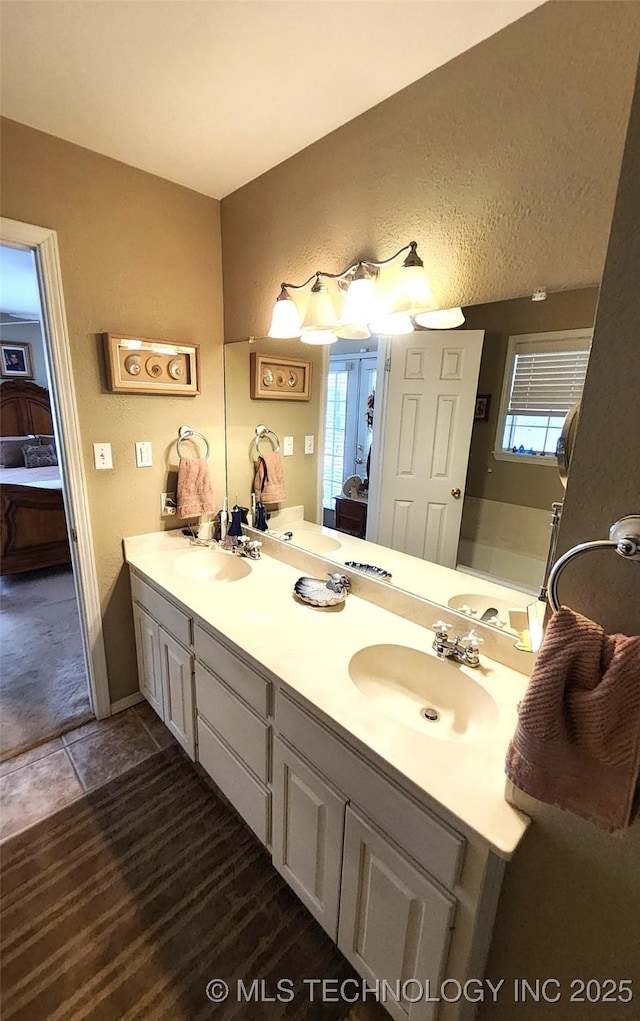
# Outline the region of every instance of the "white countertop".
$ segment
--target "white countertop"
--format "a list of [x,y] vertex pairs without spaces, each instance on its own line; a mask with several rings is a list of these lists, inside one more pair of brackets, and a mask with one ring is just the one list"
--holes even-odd
[[235,582],[199,581],[183,576],[175,566],[180,555],[231,557],[230,553],[193,547],[181,533],[167,532],[125,539],[126,560],[141,574],[247,654],[324,714],[346,737],[350,736],[475,831],[503,858],[512,856],[530,820],[506,802],[504,764],[507,746],[516,724],[516,707],[526,688],[527,676],[481,656],[482,666],[475,670],[450,663],[452,685],[460,669],[489,691],[498,707],[498,720],[491,732],[479,739],[450,741],[421,733],[385,715],[352,681],[348,670],[351,657],[368,645],[389,644],[406,646],[436,658],[431,649],[433,632],[352,595],[337,608],[321,609],[300,603],[293,594],[293,585],[301,571],[264,554],[259,561],[243,561],[252,567],[248,576]]

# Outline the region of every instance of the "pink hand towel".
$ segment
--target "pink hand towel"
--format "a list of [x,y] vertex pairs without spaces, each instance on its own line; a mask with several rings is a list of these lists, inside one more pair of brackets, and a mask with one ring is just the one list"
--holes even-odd
[[286,498],[286,493],[282,457],[278,450],[259,455],[255,470],[253,489],[257,499],[265,503],[272,503],[283,502]]
[[179,517],[186,518],[198,516],[215,510],[215,505],[207,463],[204,459],[183,457],[179,460],[177,486],[177,513]]
[[570,811],[615,832],[628,826],[631,820],[634,793],[640,769],[640,638],[606,634],[597,623],[563,606],[550,620],[524,697],[519,708],[519,721],[507,752],[506,773],[516,787],[537,799]]

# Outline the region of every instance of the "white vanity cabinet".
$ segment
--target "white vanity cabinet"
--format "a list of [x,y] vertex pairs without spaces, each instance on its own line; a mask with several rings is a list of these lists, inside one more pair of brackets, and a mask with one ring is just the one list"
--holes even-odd
[[271,728],[267,720],[271,703],[271,684],[199,624],[195,624],[194,645],[196,657],[195,680],[197,715],[198,759],[217,785],[264,844],[269,846],[271,838],[271,794],[269,789],[271,758]]
[[[279,871],[333,938],[337,919],[337,945],[369,985],[387,982],[384,1004],[396,1021],[460,1021],[472,1017],[476,1006],[470,1002],[437,1003],[439,984],[445,977],[461,981],[482,976],[504,866],[482,841],[466,838],[446,820],[434,814],[329,729],[310,709],[279,687],[276,699],[273,792],[273,860]],[[424,994],[418,997],[412,980],[416,980]]]
[[363,745],[340,730],[296,690],[268,672],[250,653],[237,648],[213,623],[187,613],[132,570],[132,584],[140,689],[188,752],[196,758],[264,845],[271,848],[274,865],[369,986],[385,982],[384,1007],[398,1021],[469,1021],[475,1013],[475,1003],[437,1001],[443,979],[461,983],[483,975],[505,863],[481,837]]
[[191,620],[177,607],[163,597],[134,574],[132,574],[133,611],[140,691],[165,723],[176,739],[193,759],[196,755],[195,740],[193,684],[193,657],[191,652],[178,638],[186,639],[186,645],[190,645]]

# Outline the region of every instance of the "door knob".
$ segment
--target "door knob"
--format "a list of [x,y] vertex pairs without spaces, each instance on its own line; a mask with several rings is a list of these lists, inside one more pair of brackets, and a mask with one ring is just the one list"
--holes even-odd
[[460,499],[461,495],[461,489],[457,487],[452,489],[451,490],[451,494],[453,498],[457,500]]

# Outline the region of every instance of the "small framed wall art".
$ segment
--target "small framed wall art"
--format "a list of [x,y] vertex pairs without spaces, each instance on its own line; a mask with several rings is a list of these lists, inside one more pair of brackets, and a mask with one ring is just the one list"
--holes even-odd
[[476,398],[474,414],[474,420],[479,421],[488,421],[491,395],[477,395]]
[[16,343],[8,342],[0,342],[0,369],[2,377],[20,377],[28,379],[33,378],[33,369],[31,347],[30,343]]
[[105,333],[103,337],[108,389],[113,392],[123,393],[194,396],[200,393],[199,382],[199,345],[181,344],[163,340],[158,340]]
[[310,401],[311,371],[311,361],[288,358],[279,358],[269,355],[252,352],[250,356],[250,396],[252,400],[266,399]]

